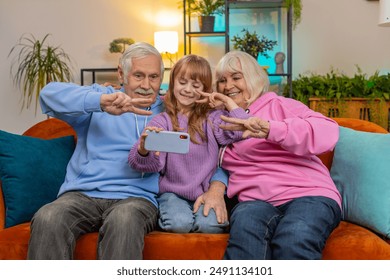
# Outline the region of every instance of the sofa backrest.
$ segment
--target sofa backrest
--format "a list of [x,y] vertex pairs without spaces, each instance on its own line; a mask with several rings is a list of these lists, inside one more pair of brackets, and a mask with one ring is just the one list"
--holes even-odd
[[[72,135],[74,136],[76,142],[76,134],[72,127],[63,121],[54,118],[50,118],[36,124],[23,133],[23,135],[45,139],[49,139]],[[5,205],[4,200],[3,193],[1,189],[1,180],[0,183],[0,229],[3,229],[5,224]]]
[[[23,135],[41,138],[44,139],[50,139],[64,136],[73,135],[76,142],[76,134],[72,127],[66,123],[60,120],[54,118],[50,118],[36,124],[23,133]],[[385,129],[378,125],[374,123],[362,120],[357,119],[345,118],[333,118],[340,126],[348,127],[357,130],[369,132],[384,133],[389,133]],[[4,228],[5,220],[5,207],[4,203],[3,194],[1,190],[1,180],[0,183],[0,229]],[[333,156],[333,151],[318,156],[330,170],[332,162]]]

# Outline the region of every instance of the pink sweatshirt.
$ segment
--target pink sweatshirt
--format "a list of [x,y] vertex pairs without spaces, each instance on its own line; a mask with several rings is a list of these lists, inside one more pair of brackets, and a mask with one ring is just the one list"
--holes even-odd
[[295,198],[306,196],[321,196],[328,197],[334,200],[341,206],[341,197],[326,167],[316,155],[332,150],[338,141],[339,128],[337,123],[319,113],[313,111],[303,104],[295,100],[279,96],[272,92],[264,94],[249,107],[249,114],[270,121],[270,131],[267,139],[249,139],[229,145],[222,154],[222,167],[229,171],[230,176],[227,193],[229,197],[238,196],[239,201],[261,200],[266,201],[276,206],[283,204]]

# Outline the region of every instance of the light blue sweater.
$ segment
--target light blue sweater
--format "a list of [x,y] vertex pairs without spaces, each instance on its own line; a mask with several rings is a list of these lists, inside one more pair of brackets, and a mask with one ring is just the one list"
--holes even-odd
[[[50,116],[63,120],[72,126],[77,134],[77,145],[68,165],[65,180],[60,189],[58,195],[71,191],[80,191],[91,197],[111,199],[124,199],[130,197],[143,197],[157,205],[155,198],[158,192],[158,173],[143,173],[136,171],[129,166],[127,160],[129,151],[139,137],[151,116],[136,115],[132,113],[126,113],[119,116],[115,116],[101,111],[100,104],[100,96],[104,93],[112,93],[118,91],[111,87],[105,87],[95,84],[91,86],[81,86],[74,84],[53,82],[44,87],[40,95],[40,100],[42,111]],[[163,103],[158,97],[156,102],[150,107],[154,115],[163,111]]]

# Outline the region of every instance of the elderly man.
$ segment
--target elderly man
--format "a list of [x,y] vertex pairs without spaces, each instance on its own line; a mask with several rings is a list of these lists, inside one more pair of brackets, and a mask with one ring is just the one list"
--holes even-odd
[[163,110],[163,105],[158,96],[164,69],[160,53],[152,46],[145,43],[137,43],[130,46],[121,57],[118,69],[118,78],[124,87],[119,91],[110,86],[106,87],[95,84],[90,86],[81,86],[65,83],[50,83],[41,92],[40,101],[43,112],[51,116],[65,121],[73,127],[77,134],[77,146],[67,168],[66,178],[55,201],[42,207],[35,215],[32,221],[28,255],[28,259],[72,259],[76,241],[84,233],[99,231],[99,237],[97,250],[99,259],[141,259],[145,234],[154,229],[157,215],[157,203],[155,197],[158,190],[158,173],[142,174],[131,169],[127,164],[128,151],[136,141],[151,115],[159,113]]
[[[140,173],[130,168],[127,163],[128,152],[139,137],[151,116],[159,113],[164,109],[163,104],[158,95],[164,72],[164,67],[160,53],[151,45],[142,42],[130,45],[120,59],[118,70],[118,79],[123,86],[119,91],[113,87],[94,84],[90,86],[82,86],[66,83],[50,83],[41,92],[40,101],[43,112],[51,116],[63,120],[72,126],[77,134],[77,146],[67,168],[66,178],[59,191],[58,197],[55,201],[44,206],[33,216],[31,227],[31,235],[28,252],[28,259],[72,259],[77,238],[86,233],[98,231],[97,259],[142,259],[144,236],[155,228],[158,210],[156,198],[158,191],[158,173]],[[220,180],[226,184],[227,179],[221,170],[214,175],[213,184],[221,184]],[[212,201],[204,204],[213,207]]]

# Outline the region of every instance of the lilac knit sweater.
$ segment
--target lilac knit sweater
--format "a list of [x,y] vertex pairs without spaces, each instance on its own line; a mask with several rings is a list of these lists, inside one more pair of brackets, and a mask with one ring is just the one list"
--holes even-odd
[[[242,132],[237,132],[225,131],[219,128],[219,124],[223,123],[220,117],[221,114],[245,119],[249,117],[242,108],[238,108],[229,112],[217,110],[211,112],[207,120],[203,123],[203,128],[206,133],[207,142],[201,142],[200,138],[197,138],[200,145],[190,142],[189,153],[185,154],[165,153],[160,151],[160,156],[156,156],[154,152],[150,152],[147,156],[141,156],[137,150],[139,140],[130,151],[128,160],[131,167],[142,172],[160,172],[159,189],[159,193],[172,192],[189,200],[194,201],[202,194],[208,190],[210,179],[217,169],[219,145],[226,145],[242,139]],[[153,118],[148,124],[148,126],[160,127],[169,131],[173,130],[170,118],[166,113],[161,113]],[[188,121],[187,117],[183,115],[179,115],[179,125],[186,133],[188,130]]]

